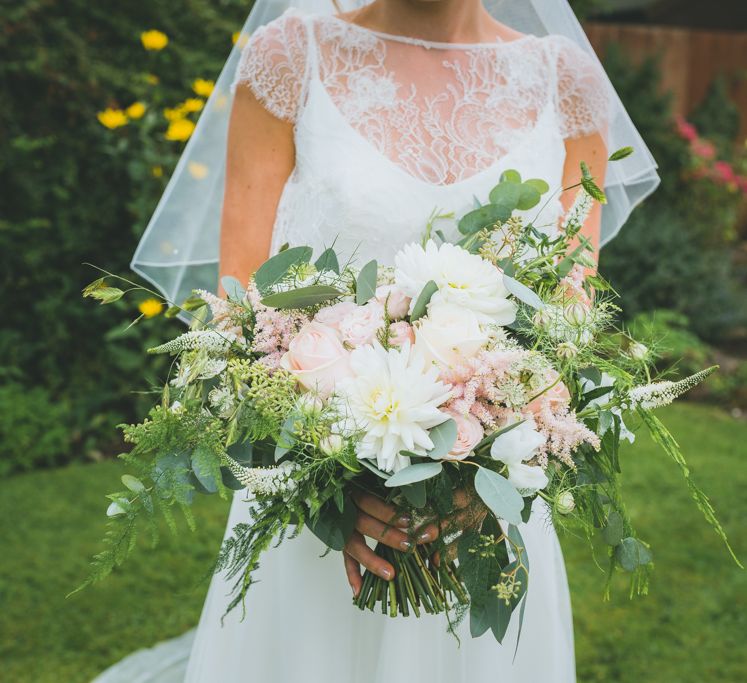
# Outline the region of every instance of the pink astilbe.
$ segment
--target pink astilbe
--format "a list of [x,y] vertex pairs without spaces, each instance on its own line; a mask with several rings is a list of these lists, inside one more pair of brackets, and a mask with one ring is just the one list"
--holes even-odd
[[292,339],[298,332],[303,325],[309,322],[309,317],[298,311],[286,311],[270,308],[261,304],[261,296],[253,282],[249,286],[246,293],[246,299],[255,313],[254,335],[251,345],[251,351],[264,356],[260,361],[269,367],[276,368],[282,356],[287,350]]
[[212,316],[211,325],[217,331],[224,334],[228,333],[233,334],[239,339],[243,339],[241,318],[243,313],[243,309],[235,303],[222,298],[212,293],[205,290],[197,289],[194,293],[207,303],[210,308]]
[[565,407],[559,408],[553,408],[551,403],[545,401],[539,409],[533,413],[539,431],[545,435],[547,440],[537,457],[540,465],[545,466],[550,455],[569,467],[575,469],[571,453],[585,442],[598,451],[600,447],[600,440],[598,436],[579,421],[574,414]]

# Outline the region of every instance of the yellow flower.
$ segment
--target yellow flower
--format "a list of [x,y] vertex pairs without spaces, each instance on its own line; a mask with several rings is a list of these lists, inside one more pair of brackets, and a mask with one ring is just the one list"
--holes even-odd
[[174,121],[185,118],[185,113],[180,106],[175,108],[164,108],[163,113],[164,117],[169,121]]
[[152,85],[156,85],[159,84],[160,80],[158,76],[154,74],[146,74],[145,76],[145,80],[148,84]]
[[107,108],[107,109],[97,114],[97,117],[100,123],[109,129],[114,129],[126,125],[128,122],[128,118],[125,112],[120,109]]
[[160,31],[156,30],[151,30],[142,32],[140,37],[143,46],[146,50],[159,51],[166,47],[168,43],[168,39],[167,35]]
[[190,161],[187,166],[190,173],[194,178],[199,180],[205,178],[208,174],[209,170],[207,166],[199,162],[194,161]]
[[125,110],[127,115],[131,119],[140,119],[144,114],[146,110],[146,105],[139,101],[132,104]]
[[199,96],[204,97],[209,97],[213,90],[214,86],[214,82],[212,80],[208,80],[199,78],[193,82],[192,87],[193,91]]
[[163,305],[160,301],[154,298],[150,298],[141,302],[138,307],[139,311],[144,317],[149,318],[156,316],[162,312]]
[[176,141],[184,141],[188,140],[194,130],[195,125],[192,121],[182,118],[171,120],[165,135],[166,139]]
[[180,110],[188,113],[197,112],[203,109],[204,103],[203,99],[195,98],[187,98],[179,107]]
[[151,167],[151,172],[153,176],[154,177],[158,178],[162,177],[163,173],[163,167],[160,165],[156,165]]

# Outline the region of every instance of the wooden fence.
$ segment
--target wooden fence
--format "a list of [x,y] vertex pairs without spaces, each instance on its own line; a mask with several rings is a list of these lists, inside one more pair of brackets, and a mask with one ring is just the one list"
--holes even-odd
[[661,55],[662,86],[673,93],[675,113],[686,116],[700,102],[714,78],[720,75],[726,76],[730,85],[731,97],[738,106],[742,115],[741,135],[747,138],[747,33],[696,30],[684,28],[595,23],[589,22],[585,26],[588,36],[597,53],[602,57],[608,44],[617,42],[634,61],[639,61],[650,55]]

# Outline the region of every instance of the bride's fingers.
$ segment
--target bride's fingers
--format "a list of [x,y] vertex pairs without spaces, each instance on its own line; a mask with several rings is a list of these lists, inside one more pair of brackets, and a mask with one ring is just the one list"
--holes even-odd
[[394,570],[393,566],[375,553],[366,543],[362,535],[358,532],[354,531],[344,548],[344,552],[376,575],[388,581],[394,577]]
[[364,512],[359,511],[355,528],[363,535],[378,540],[391,547],[402,552],[406,552],[412,548],[412,544],[407,535],[400,530],[381,521]]
[[343,552],[344,565],[348,581],[353,592],[353,596],[357,598],[362,586],[362,579],[359,562],[345,552]]
[[358,492],[353,495],[353,499],[358,508],[372,517],[391,525],[399,527],[406,528],[410,522],[408,515],[398,515],[396,508],[374,495],[363,492]]

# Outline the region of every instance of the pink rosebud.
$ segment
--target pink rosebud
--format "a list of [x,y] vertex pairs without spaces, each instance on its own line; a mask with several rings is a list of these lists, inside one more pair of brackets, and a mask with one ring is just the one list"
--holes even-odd
[[446,460],[462,460],[468,457],[473,450],[482,439],[484,435],[484,430],[479,420],[472,414],[463,414],[450,409],[443,410],[456,422],[457,428],[457,439],[451,451],[443,458]]
[[411,345],[415,343],[415,335],[413,327],[405,321],[399,321],[391,324],[389,328],[389,344],[393,346],[402,346],[408,341]]
[[349,353],[342,344],[336,331],[330,327],[314,321],[306,324],[290,342],[289,349],[281,359],[280,366],[293,374],[301,385],[308,390],[317,392],[324,397],[333,393],[336,383],[352,375],[349,363]]
[[405,295],[400,289],[393,285],[382,285],[377,288],[375,295],[376,299],[382,306],[386,305],[386,310],[391,320],[397,320],[403,318],[408,314],[411,301],[411,298]]

